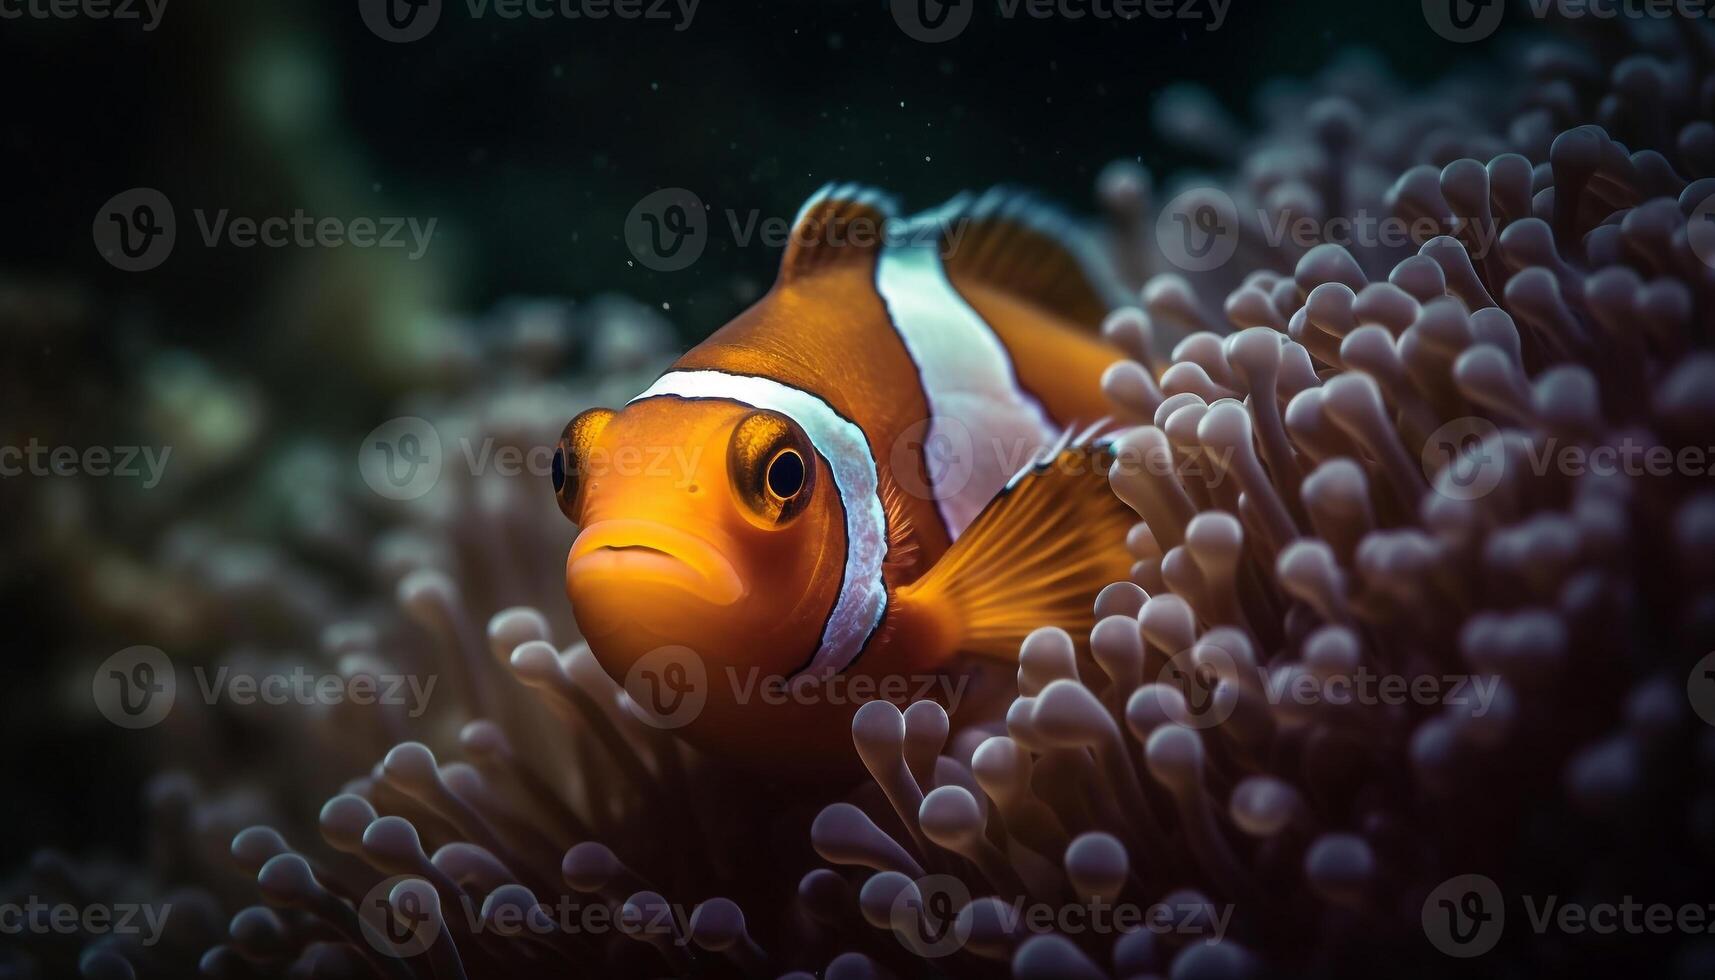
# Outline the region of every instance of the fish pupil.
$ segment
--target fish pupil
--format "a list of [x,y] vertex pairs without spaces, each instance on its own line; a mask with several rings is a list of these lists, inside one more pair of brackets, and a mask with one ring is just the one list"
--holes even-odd
[[557,449],[554,455],[551,466],[551,476],[553,487],[556,493],[560,492],[563,488],[565,483],[565,473],[563,451]]
[[767,475],[768,488],[780,499],[789,499],[796,495],[803,486],[805,474],[803,458],[796,452],[788,450],[778,454],[770,465]]

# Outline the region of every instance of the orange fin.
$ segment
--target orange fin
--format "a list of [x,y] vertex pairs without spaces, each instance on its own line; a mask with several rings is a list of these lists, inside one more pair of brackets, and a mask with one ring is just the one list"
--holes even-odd
[[941,207],[912,218],[911,228],[938,228],[944,266],[954,280],[967,277],[1028,300],[1075,323],[1096,329],[1111,309],[1137,300],[1125,290],[1101,249],[1087,230],[1061,211],[1027,192],[998,186],[980,195],[962,194]]
[[892,197],[881,191],[853,183],[830,183],[811,196],[799,210],[778,273],[780,282],[792,281],[844,261],[870,260],[881,247],[887,223],[897,218],[897,207]]
[[1073,444],[1069,436],[1015,476],[922,579],[897,590],[897,600],[933,619],[950,641],[946,648],[1014,662],[1024,636],[1042,626],[1059,626],[1078,638],[1094,626],[1093,602],[1101,587],[1128,577],[1131,561],[1123,542],[1136,516],[1110,490],[1106,476],[1112,457],[1108,444]]

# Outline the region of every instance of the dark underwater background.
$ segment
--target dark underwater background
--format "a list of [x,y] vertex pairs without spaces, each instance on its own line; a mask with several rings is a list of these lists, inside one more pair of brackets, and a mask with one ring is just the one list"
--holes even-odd
[[[977,16],[954,42],[923,45],[904,35],[882,0],[703,0],[686,31],[656,20],[471,19],[464,3],[450,3],[432,34],[411,44],[387,44],[368,31],[353,0],[172,0],[154,33],[120,21],[0,21],[0,85],[13,95],[0,122],[7,234],[0,236],[0,288],[52,315],[99,315],[99,328],[41,335],[14,324],[2,333],[4,422],[15,432],[65,432],[62,442],[115,444],[128,429],[115,395],[136,380],[136,351],[154,344],[183,347],[256,376],[279,405],[268,438],[283,444],[294,429],[362,434],[413,373],[339,355],[342,327],[302,322],[307,307],[357,318],[360,303],[436,304],[478,312],[510,297],[624,294],[665,309],[685,344],[709,333],[768,287],[779,250],[734,239],[725,211],[789,221],[804,198],[829,180],[860,180],[895,192],[909,210],[1002,182],[1031,188],[1071,209],[1090,211],[1090,185],[1108,161],[1132,158],[1158,173],[1212,165],[1151,136],[1154,97],[1178,81],[1197,81],[1240,116],[1270,78],[1313,74],[1343,47],[1365,46],[1405,81],[1429,79],[1482,56],[1501,40],[1456,45],[1429,32],[1415,3],[1234,1],[1221,28],[1146,17],[1132,22]],[[145,776],[114,731],[64,728],[42,697],[53,662],[139,641],[103,633],[21,548],[0,561],[0,602],[13,620],[1,710],[15,742],[43,747],[11,754],[19,795],[6,812],[0,863],[13,863],[47,842],[69,849],[136,839],[130,812]],[[439,219],[432,249],[420,263],[386,253],[369,269],[386,287],[357,297],[351,279],[306,266],[301,250],[180,247],[165,265],[141,276],[109,268],[90,242],[90,218],[110,196],[135,186],[157,187],[178,205],[181,236],[193,235],[191,207],[256,215],[405,215]],[[719,215],[702,258],[688,269],[656,273],[635,261],[623,238],[625,216],[644,195],[665,187],[689,188]],[[121,539],[150,531],[146,497],[125,503],[100,532]],[[0,524],[34,521],[14,506]]]

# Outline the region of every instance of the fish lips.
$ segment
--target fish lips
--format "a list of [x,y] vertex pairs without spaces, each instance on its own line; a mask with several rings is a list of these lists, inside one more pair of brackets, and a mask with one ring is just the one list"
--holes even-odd
[[664,524],[636,519],[608,519],[591,524],[578,535],[568,556],[567,585],[586,634],[605,625],[611,628],[626,627],[647,629],[681,602],[723,610],[738,603],[747,591],[734,565],[719,548],[703,538]]

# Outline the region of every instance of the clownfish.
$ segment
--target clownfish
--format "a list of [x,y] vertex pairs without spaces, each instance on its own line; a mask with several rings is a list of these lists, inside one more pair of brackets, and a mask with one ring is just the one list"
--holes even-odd
[[666,694],[662,712],[694,695],[699,706],[680,732],[705,750],[776,767],[820,768],[851,754],[850,719],[866,694],[898,701],[960,689],[920,682],[989,661],[1015,665],[1022,638],[1043,625],[1086,637],[1097,591],[1130,573],[1124,537],[1137,518],[1109,489],[1101,375],[1124,355],[1099,338],[1099,324],[1123,296],[1078,226],[1026,195],[1002,190],[966,196],[907,220],[881,191],[830,184],[800,208],[773,288],[620,409],[590,408],[565,425],[553,461],[554,491],[562,512],[580,529],[567,557],[566,587],[579,628],[600,665],[636,699]]

